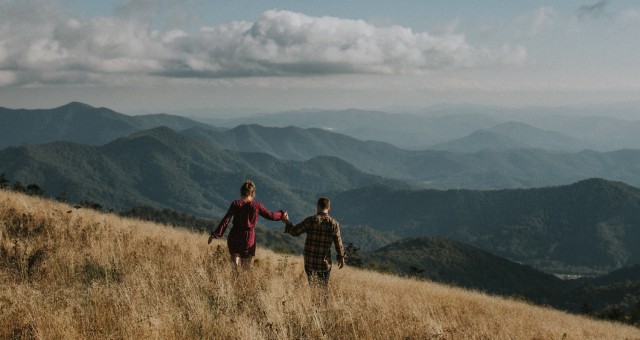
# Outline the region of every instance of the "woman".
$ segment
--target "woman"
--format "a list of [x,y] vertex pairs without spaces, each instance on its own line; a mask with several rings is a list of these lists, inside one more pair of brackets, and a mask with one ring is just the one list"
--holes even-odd
[[241,198],[232,202],[226,214],[217,227],[211,234],[208,240],[208,244],[214,239],[222,237],[232,217],[233,219],[233,225],[228,235],[227,242],[231,260],[236,269],[241,265],[246,269],[251,267],[252,260],[255,255],[256,244],[255,239],[255,227],[258,220],[258,216],[275,221],[282,220],[287,213],[283,210],[276,212],[272,212],[267,209],[260,203],[255,200],[255,184],[250,180],[246,180],[242,185],[240,189]]

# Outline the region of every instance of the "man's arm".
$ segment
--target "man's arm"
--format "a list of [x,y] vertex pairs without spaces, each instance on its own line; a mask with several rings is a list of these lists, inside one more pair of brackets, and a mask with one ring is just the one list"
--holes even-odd
[[345,262],[345,257],[346,255],[341,238],[340,229],[338,222],[334,220],[334,226],[333,224],[334,234],[334,241],[338,265],[340,269],[344,266]]
[[298,236],[305,232],[306,231],[306,227],[308,223],[308,219],[305,219],[300,223],[294,226],[291,222],[287,220],[286,223],[285,229],[285,233],[288,233],[293,236]]

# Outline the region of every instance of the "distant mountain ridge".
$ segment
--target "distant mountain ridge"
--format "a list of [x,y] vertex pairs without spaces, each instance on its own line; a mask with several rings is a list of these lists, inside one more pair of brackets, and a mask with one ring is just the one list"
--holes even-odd
[[430,148],[431,149],[470,153],[486,150],[504,150],[527,149],[535,148],[552,151],[575,152],[593,148],[596,146],[582,140],[557,132],[540,129],[523,123],[511,121],[510,122],[502,123],[491,128],[476,131],[465,137],[436,145]]
[[394,114],[378,111],[351,109],[345,110],[301,110],[224,120],[211,120],[215,125],[230,128],[240,125],[255,124],[271,127],[279,127],[296,126],[302,128],[319,128],[342,134],[362,140],[373,140],[386,142],[402,148],[415,149],[423,149],[431,145],[469,134],[477,130],[494,126],[500,122],[484,114],[462,114],[443,117],[436,117],[408,114]]
[[107,108],[96,108],[86,104],[77,102],[72,102],[63,106],[51,109],[29,110],[0,108],[0,149],[10,146],[18,146],[22,144],[38,144],[59,141],[67,141],[91,145],[101,145],[134,132],[160,126],[165,126],[180,130],[197,126],[205,126],[205,124],[182,117],[163,114],[142,116],[130,116],[116,112]]
[[[225,131],[199,127],[181,131],[185,135],[226,149],[255,152],[265,152],[282,159],[304,160],[323,155],[338,157],[369,173],[410,182],[417,188],[434,188],[441,189],[456,188],[479,189],[524,188],[567,184],[593,177],[622,181],[640,187],[640,172],[633,170],[640,168],[640,150],[624,150],[608,152],[583,151],[574,153],[529,149],[486,150],[467,154],[431,150],[415,151],[401,149],[383,142],[363,141],[347,136],[316,128],[304,129],[292,126],[281,128],[256,125],[241,125]],[[511,137],[503,137],[502,144],[511,141]]]
[[[608,116],[616,113],[601,108],[597,109],[561,107],[537,107],[515,108],[470,105],[468,106],[433,107],[415,110],[411,113],[388,113],[380,111],[352,110],[304,110],[257,115],[235,119],[219,119],[209,120],[215,125],[230,128],[245,124],[256,124],[273,127],[297,126],[303,128],[322,128],[362,140],[376,140],[386,142],[401,148],[416,150],[426,149],[437,144],[450,142],[470,135],[479,130],[488,130],[503,123],[516,122],[563,136],[560,140],[560,145],[552,145],[555,150],[559,146],[569,147],[573,150],[592,149],[598,151],[613,151],[623,149],[640,149],[640,120],[621,119]],[[581,148],[576,149],[570,146],[577,140],[584,142]],[[639,117],[637,113],[625,108],[626,116]]]

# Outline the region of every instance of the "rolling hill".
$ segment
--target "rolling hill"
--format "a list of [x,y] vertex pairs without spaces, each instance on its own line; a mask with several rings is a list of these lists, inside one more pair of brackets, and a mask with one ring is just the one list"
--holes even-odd
[[545,298],[550,293],[569,289],[573,283],[567,281],[563,281],[553,275],[540,272],[529,266],[515,263],[474,247],[439,237],[420,237],[403,239],[370,252],[362,253],[365,267],[386,268],[394,273],[412,276],[500,295],[519,295],[540,302],[548,302]]
[[584,274],[603,273],[640,262],[640,204],[640,189],[622,183],[592,179],[565,186],[530,189],[487,191],[455,190],[440,191],[434,190],[406,191],[379,187],[352,190],[338,194],[333,198],[335,214],[342,223],[364,225],[402,237],[441,236],[478,247],[499,256],[530,265],[548,272],[571,272]]
[[439,237],[404,238],[377,250],[360,254],[365,267],[457,286],[499,295],[520,297],[538,304],[550,305],[556,308],[606,319],[627,322],[640,322],[640,265],[622,268],[599,277],[562,280],[555,276],[538,271],[530,267],[501,258],[474,247]]

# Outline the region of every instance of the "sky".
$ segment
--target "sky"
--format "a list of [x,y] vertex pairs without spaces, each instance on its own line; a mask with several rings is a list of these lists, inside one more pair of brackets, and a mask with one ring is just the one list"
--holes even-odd
[[189,109],[278,111],[308,108],[339,109],[351,108],[380,109],[395,107],[424,107],[443,104],[492,105],[511,107],[540,106],[581,106],[640,102],[640,0],[574,0],[552,1],[474,0],[395,0],[255,1],[205,0],[0,0],[0,108],[50,108],[77,101],[122,112],[174,113]]

